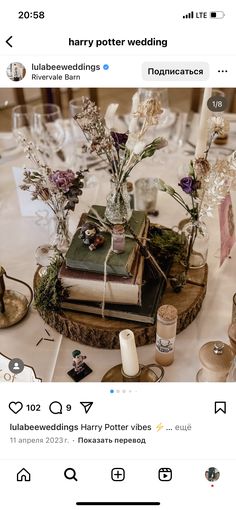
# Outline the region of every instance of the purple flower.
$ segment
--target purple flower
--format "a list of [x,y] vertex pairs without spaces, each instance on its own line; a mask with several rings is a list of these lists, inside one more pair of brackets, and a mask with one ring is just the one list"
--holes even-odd
[[188,177],[183,177],[180,181],[179,185],[185,193],[189,194],[194,193],[192,192],[196,189],[195,186],[195,180],[190,176],[186,176]]
[[111,135],[114,141],[114,144],[117,151],[119,150],[120,146],[124,146],[126,144],[128,137],[129,136],[125,133],[119,133],[112,131],[111,130]]
[[71,186],[72,186],[76,176],[72,170],[56,170],[58,171],[54,171],[50,177],[51,182],[60,190],[64,192],[68,192]]

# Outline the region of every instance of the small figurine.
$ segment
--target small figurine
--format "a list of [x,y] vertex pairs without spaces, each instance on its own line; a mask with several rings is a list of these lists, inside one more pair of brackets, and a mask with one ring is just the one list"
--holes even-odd
[[105,240],[103,236],[99,234],[99,230],[96,224],[90,222],[86,222],[81,228],[80,237],[83,241],[84,244],[88,246],[89,250],[92,251],[96,250],[97,248],[103,245]]
[[79,350],[75,350],[77,351],[73,351],[72,355],[73,357],[73,362],[72,364],[76,373],[79,373],[83,368],[83,362],[87,357],[88,356],[83,356]]
[[78,382],[84,378],[92,372],[91,368],[83,361],[87,358],[87,356],[83,356],[79,350],[76,350],[72,352],[73,361],[72,366],[73,364],[73,368],[68,372],[68,375],[76,382]]

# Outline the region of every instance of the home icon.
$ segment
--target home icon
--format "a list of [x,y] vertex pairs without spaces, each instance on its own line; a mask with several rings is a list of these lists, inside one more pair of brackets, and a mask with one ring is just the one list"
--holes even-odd
[[22,468],[17,474],[17,482],[23,482],[21,481],[30,482],[31,480],[31,474],[24,468]]

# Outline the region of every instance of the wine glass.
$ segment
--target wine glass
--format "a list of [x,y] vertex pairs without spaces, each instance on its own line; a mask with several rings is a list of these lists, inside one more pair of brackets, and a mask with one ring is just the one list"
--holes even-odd
[[62,149],[65,139],[65,130],[60,108],[54,104],[40,104],[33,108],[32,125],[32,131],[36,141],[38,150],[41,152],[46,162],[54,159],[54,155],[61,162],[65,162],[65,156]]
[[[86,122],[86,118],[80,119],[78,123],[74,118],[76,114],[82,113],[84,106],[84,100],[83,96],[69,101],[69,108],[71,119],[72,130],[74,145],[74,150],[75,160],[74,165],[77,170],[89,169],[90,166],[95,169],[97,157],[87,152],[88,140],[85,135],[83,131],[83,126]],[[89,174],[85,175],[84,186],[87,187],[91,185],[91,182],[94,182],[94,175],[92,178]]]
[[158,126],[164,126],[168,123],[170,114],[169,104],[168,93],[168,89],[166,88],[155,88],[149,89],[145,88],[141,88],[139,89],[138,90],[139,98],[139,102],[142,103],[149,99],[155,99],[159,101],[160,103],[161,108],[163,111],[158,120]]
[[[75,152],[76,166],[79,167],[84,165],[86,161],[85,152],[84,148],[87,144],[87,140],[83,132],[82,127],[80,127],[79,123],[74,119],[75,115],[81,113],[83,108],[83,97],[78,98],[69,101],[69,110],[71,119],[72,133],[74,145]],[[80,124],[81,124],[82,120],[79,120]]]
[[167,138],[168,138],[168,142],[167,151],[169,153],[176,153],[182,149],[186,141],[187,123],[188,117],[188,113],[186,112],[177,112],[176,115],[175,120],[172,126],[171,126],[169,134]]
[[79,97],[81,98],[74,99],[69,101],[69,107],[70,115],[72,120],[72,124],[73,132],[75,139],[79,140],[83,140],[86,141],[86,139],[82,129],[79,124],[83,125],[82,124],[82,119],[81,119],[78,124],[74,119],[75,115],[81,113],[83,110],[83,104],[84,97]]
[[12,109],[12,132],[19,144],[22,138],[30,139],[32,138],[31,133],[32,111],[32,107],[28,105],[18,105]]

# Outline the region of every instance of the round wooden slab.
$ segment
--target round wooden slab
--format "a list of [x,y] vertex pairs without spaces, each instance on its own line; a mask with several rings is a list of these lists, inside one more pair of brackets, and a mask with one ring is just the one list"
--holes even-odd
[[[131,321],[111,319],[83,313],[80,312],[66,311],[60,313],[48,312],[43,312],[39,308],[38,311],[47,324],[65,336],[88,345],[100,348],[115,349],[119,349],[119,332],[123,329],[131,329],[134,333],[137,346],[148,344],[155,342],[156,332],[156,325],[149,325]],[[196,317],[200,309],[206,293],[208,268],[207,265],[200,269],[194,269],[189,271],[189,279],[201,285],[188,283],[184,286],[180,293],[176,294],[168,284],[160,304],[172,304],[178,309],[178,320],[177,333],[186,328]],[[182,266],[176,265],[171,268],[171,275],[183,271]]]

